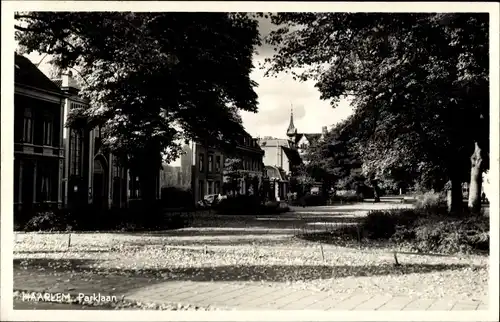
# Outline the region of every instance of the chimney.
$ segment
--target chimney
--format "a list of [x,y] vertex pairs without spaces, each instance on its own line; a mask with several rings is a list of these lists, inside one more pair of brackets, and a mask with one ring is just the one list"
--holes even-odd
[[322,129],[322,134],[325,135],[329,132],[328,131],[326,126],[323,126]]
[[69,87],[70,77],[71,76],[67,73],[63,73],[61,76],[62,82],[61,87],[65,88]]

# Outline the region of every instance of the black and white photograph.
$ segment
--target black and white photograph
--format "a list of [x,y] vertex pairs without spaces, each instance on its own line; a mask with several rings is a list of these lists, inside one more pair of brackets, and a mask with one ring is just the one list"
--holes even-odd
[[175,10],[161,3],[135,2],[110,4],[54,1],[42,5],[10,3],[2,18],[2,38],[2,320],[87,319],[176,319],[191,313],[195,318],[231,316],[231,320],[336,320],[387,320],[391,314],[399,319],[493,321],[498,318],[498,107],[498,3],[434,5],[404,7],[404,2],[357,5],[326,3],[287,7],[286,1],[267,6],[217,2],[179,2]]

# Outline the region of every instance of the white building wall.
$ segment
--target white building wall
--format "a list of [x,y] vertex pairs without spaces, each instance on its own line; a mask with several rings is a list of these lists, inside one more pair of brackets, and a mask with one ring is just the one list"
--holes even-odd
[[290,172],[290,168],[288,156],[284,152],[281,146],[261,146],[265,153],[263,158],[263,162],[265,166],[273,166],[282,168],[288,175]]

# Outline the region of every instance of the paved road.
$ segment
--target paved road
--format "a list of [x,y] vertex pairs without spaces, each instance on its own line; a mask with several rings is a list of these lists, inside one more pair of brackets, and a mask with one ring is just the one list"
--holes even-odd
[[[349,294],[331,292],[293,289],[286,287],[275,287],[263,286],[258,283],[249,284],[237,283],[153,280],[140,277],[122,276],[111,277],[94,274],[91,284],[75,274],[64,274],[57,276],[39,271],[35,273],[29,270],[15,271],[14,276],[14,289],[28,290],[34,292],[101,294],[105,296],[116,295],[119,299],[123,295],[125,299],[145,303],[165,304],[180,303],[184,305],[192,305],[225,309],[246,310],[321,310],[325,311],[334,310],[347,310],[351,311],[368,310],[440,310],[444,311],[457,310],[488,310],[487,299],[458,300],[451,298],[422,298],[403,295],[375,294],[366,294],[361,291]],[[36,305],[45,306],[46,303],[34,304],[30,303],[24,304],[28,308],[37,309]],[[58,304],[57,309],[65,304]]]

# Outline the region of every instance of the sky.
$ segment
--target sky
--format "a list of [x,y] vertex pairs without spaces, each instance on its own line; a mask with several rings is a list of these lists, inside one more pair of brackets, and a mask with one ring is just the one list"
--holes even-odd
[[[268,46],[264,45],[259,48],[254,56],[254,69],[251,74],[251,78],[259,85],[254,89],[258,95],[258,113],[240,112],[245,129],[254,137],[272,136],[279,138],[285,138],[290,118],[290,114],[293,106],[294,122],[298,132],[304,133],[320,133],[323,126],[330,127],[349,116],[352,112],[347,101],[342,101],[334,108],[326,101],[320,99],[320,94],[314,86],[314,82],[302,82],[294,80],[291,75],[284,73],[269,77],[264,76],[265,70],[259,67],[264,61],[265,57],[270,57],[273,51]],[[259,29],[261,36],[265,36],[273,29],[273,25],[267,20],[263,19],[259,23]],[[39,67],[45,74],[49,74],[51,67],[48,63],[50,57],[45,57]],[[33,63],[38,64],[44,57],[37,53],[31,53],[28,57]]]

